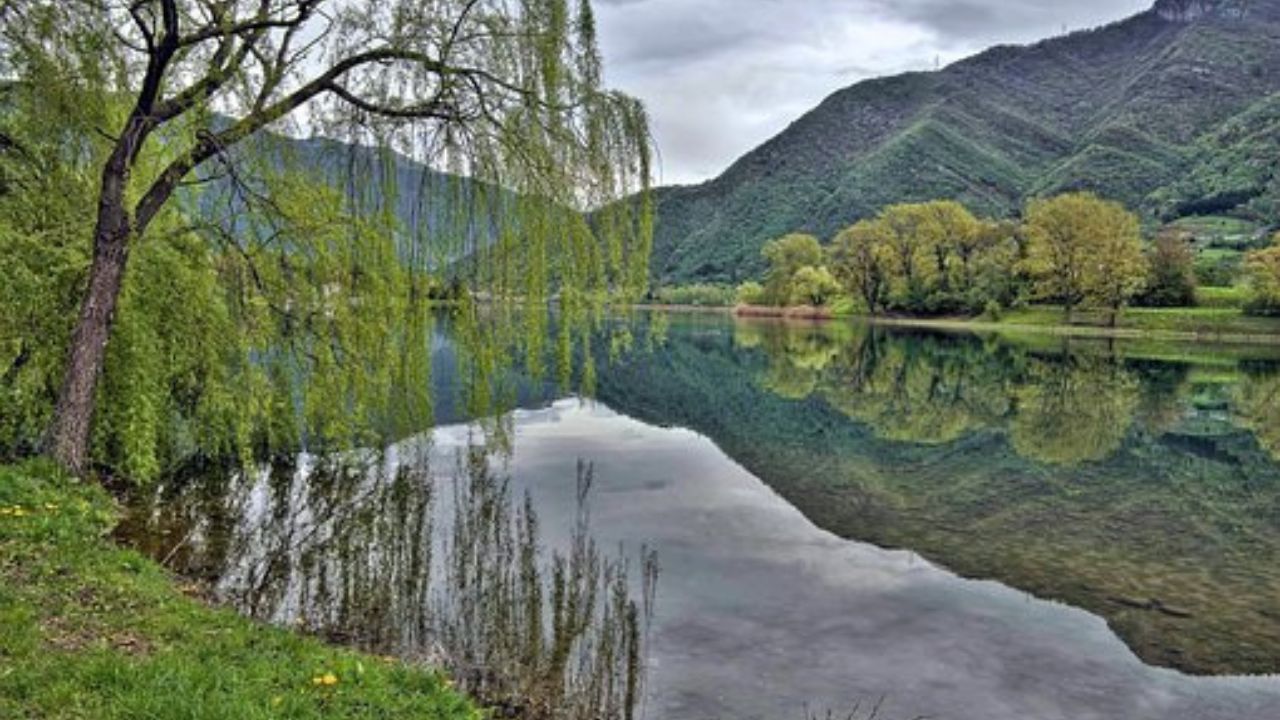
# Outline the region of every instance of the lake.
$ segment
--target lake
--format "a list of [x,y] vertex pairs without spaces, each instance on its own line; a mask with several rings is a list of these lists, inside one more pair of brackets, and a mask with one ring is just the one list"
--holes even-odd
[[[592,528],[601,546],[655,547],[662,565],[646,715],[652,718],[785,718],[884,702],[881,717],[1003,720],[1107,718],[1274,719],[1280,709],[1280,649],[1280,348],[1201,347],[1040,337],[1002,339],[836,324],[823,326],[690,315],[615,324],[594,344],[593,400],[567,398],[549,381],[517,380],[499,457],[517,492],[527,491],[540,513],[547,546],[567,543],[577,506],[576,465],[593,464]],[[257,617],[410,657],[428,654],[421,575],[432,539],[422,516],[434,488],[287,473],[177,480],[138,502],[120,535],[179,570],[208,581],[215,597]],[[447,324],[436,336],[436,431],[405,444],[425,448],[438,483],[447,483],[452,459],[484,432],[468,424],[454,396],[454,357]]]

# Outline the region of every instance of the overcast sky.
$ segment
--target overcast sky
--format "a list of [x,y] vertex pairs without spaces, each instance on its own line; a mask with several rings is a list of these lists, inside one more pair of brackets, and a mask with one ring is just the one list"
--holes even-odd
[[1029,42],[1073,30],[1099,26],[1149,8],[1155,0],[595,0],[609,84],[641,98],[649,108],[661,155],[663,184],[699,182],[717,175],[738,157],[774,135],[835,90],[870,77],[944,65],[996,44]]

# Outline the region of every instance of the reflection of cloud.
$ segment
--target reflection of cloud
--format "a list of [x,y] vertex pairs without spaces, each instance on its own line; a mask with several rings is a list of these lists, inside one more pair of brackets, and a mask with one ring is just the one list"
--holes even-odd
[[1027,42],[1058,34],[1064,25],[1074,30],[1115,20],[1146,8],[1151,0],[1079,0],[1071,4],[1052,0],[596,0],[609,82],[641,97],[649,105],[662,155],[665,182],[691,182],[715,176],[734,159],[782,129],[835,90],[865,78],[915,69],[931,69],[936,61],[948,63],[996,43]]
[[[513,480],[517,492],[533,487],[548,542],[564,541],[556,534],[569,525],[565,513],[571,489],[561,480],[578,455],[597,464],[591,516],[602,547],[621,542],[632,547],[644,542],[658,549],[666,570],[660,584],[659,611],[680,599],[668,597],[670,585],[697,581],[729,564],[738,570],[729,582],[753,586],[752,597],[794,587],[861,592],[865,598],[888,596],[946,574],[905,551],[889,551],[846,540],[815,526],[802,512],[728,456],[710,439],[691,430],[654,427],[600,406],[598,410],[566,408],[559,424],[526,423],[527,415],[517,419],[517,442]],[[760,577],[787,577],[789,582],[760,582]]]

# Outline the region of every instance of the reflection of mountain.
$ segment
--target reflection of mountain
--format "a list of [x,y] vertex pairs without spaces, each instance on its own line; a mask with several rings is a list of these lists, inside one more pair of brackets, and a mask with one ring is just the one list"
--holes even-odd
[[1279,672],[1280,652],[1280,469],[1249,428],[1276,427],[1258,407],[1276,380],[1225,369],[1173,363],[1122,361],[1104,354],[1036,352],[963,338],[759,325],[693,333],[673,330],[663,352],[626,358],[600,374],[599,397],[616,410],[655,424],[686,426],[705,434],[821,526],[847,537],[915,550],[964,575],[996,579],[1018,588],[1083,607],[1104,617],[1146,661],[1198,673]]

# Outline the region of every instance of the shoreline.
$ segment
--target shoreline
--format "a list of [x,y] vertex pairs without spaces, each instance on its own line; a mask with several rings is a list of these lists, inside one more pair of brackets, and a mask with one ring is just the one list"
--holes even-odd
[[[1275,321],[1275,332],[1249,332],[1238,330],[1186,330],[1129,326],[1113,327],[1094,325],[1057,323],[1051,324],[949,317],[932,318],[870,315],[840,315],[812,312],[813,308],[741,309],[736,307],[683,305],[639,304],[634,308],[642,310],[686,314],[726,315],[743,320],[770,320],[820,324],[847,322],[893,328],[929,330],[954,333],[965,332],[976,334],[1031,334],[1055,337],[1112,340],[1144,340],[1170,342],[1210,343],[1224,345],[1280,345],[1280,320]],[[1267,318],[1250,318],[1265,323]]]
[[983,334],[1005,334],[1012,333],[1037,334],[1057,337],[1117,340],[1140,340],[1186,342],[1204,342],[1227,345],[1280,345],[1280,331],[1271,334],[1258,333],[1176,330],[1127,327],[1107,327],[1061,324],[1051,325],[994,322],[981,320],[878,317],[874,316],[847,316],[839,319],[853,319],[862,323],[881,326]]
[[4,682],[0,684],[0,717],[35,717],[63,720],[87,717],[204,717],[204,708],[216,706],[228,717],[339,717],[344,718],[429,717],[441,720],[475,720],[484,716],[481,707],[436,666],[367,652],[322,638],[300,626],[281,627],[255,621],[213,601],[199,581],[175,574],[160,562],[118,543],[112,534],[121,519],[122,507],[99,482],[73,479],[47,460],[35,458],[11,464],[0,463],[0,607],[0,636],[6,637]]

